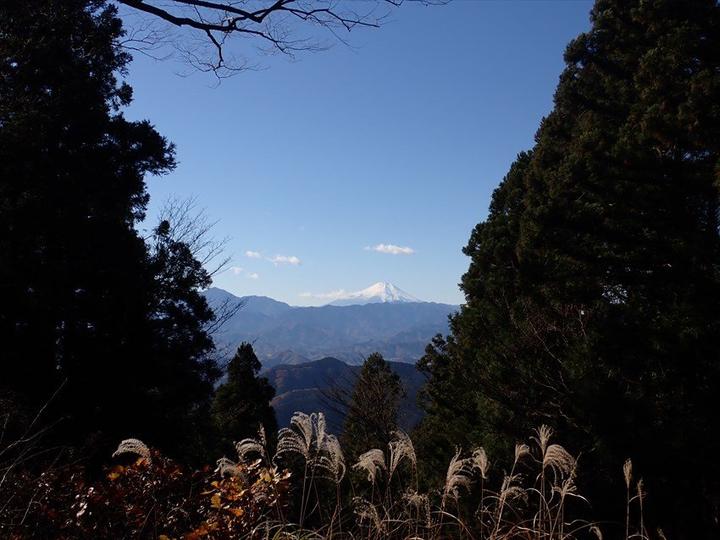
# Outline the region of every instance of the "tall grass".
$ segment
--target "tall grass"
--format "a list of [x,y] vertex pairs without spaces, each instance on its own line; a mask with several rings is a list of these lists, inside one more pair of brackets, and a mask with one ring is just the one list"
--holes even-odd
[[[106,481],[87,486],[80,471],[72,470],[70,476],[57,476],[57,486],[48,476],[43,486],[42,505],[33,505],[36,495],[23,499],[22,490],[34,490],[32,478],[17,476],[6,470],[3,481],[12,480],[13,488],[23,505],[51,515],[43,521],[46,533],[61,524],[64,532],[56,537],[72,537],[76,533],[119,534],[118,516],[127,515],[129,525],[125,523],[121,537],[216,538],[313,539],[317,538],[378,540],[383,539],[552,540],[603,539],[603,533],[628,540],[665,540],[662,530],[651,534],[644,522],[645,491],[642,479],[635,480],[630,459],[617,472],[625,477],[625,514],[613,530],[588,518],[592,507],[577,489],[578,459],[555,440],[551,429],[541,425],[526,442],[517,442],[507,471],[498,469],[484,448],[459,449],[449,457],[443,483],[423,492],[419,488],[416,451],[409,435],[397,430],[386,448],[370,448],[354,463],[348,464],[337,437],[327,431],[324,415],[295,413],[289,427],[279,430],[276,451],[271,453],[264,431],[235,444],[236,456],[218,459],[216,470],[186,471],[136,439],[123,440],[113,456],[127,464],[109,468]],[[19,519],[6,505],[0,509],[0,529],[15,538],[29,537],[15,531],[33,532],[30,515]]]
[[[444,484],[426,492],[418,491],[417,457],[411,438],[402,431],[395,432],[387,448],[369,448],[349,468],[358,474],[348,475],[343,453],[337,438],[327,432],[323,415],[295,413],[289,428],[280,430],[276,455],[266,458],[277,467],[290,466],[289,455],[299,458],[302,465],[294,479],[300,499],[298,521],[283,520],[278,529],[278,516],[267,516],[268,521],[275,523],[276,538],[363,538],[370,540],[390,538],[409,539],[461,538],[491,540],[515,539],[570,540],[585,538],[603,539],[603,526],[581,517],[590,510],[590,504],[577,490],[578,460],[561,445],[553,441],[553,430],[541,425],[527,441],[516,443],[510,471],[493,471],[489,457],[484,448],[458,449],[449,459]],[[624,539],[651,539],[643,521],[644,483],[632,481],[632,463],[628,460],[622,468],[627,487]],[[268,451],[261,441],[247,440],[238,445],[239,458],[243,458],[248,449],[260,455]],[[342,494],[355,494],[345,504]]]

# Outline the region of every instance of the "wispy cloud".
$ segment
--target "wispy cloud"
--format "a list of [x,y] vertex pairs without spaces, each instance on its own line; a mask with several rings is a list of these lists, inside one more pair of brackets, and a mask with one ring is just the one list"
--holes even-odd
[[413,248],[405,246],[405,247],[392,244],[381,244],[383,243],[373,246],[369,246],[365,247],[365,250],[394,255],[410,255],[416,252]]
[[302,264],[301,260],[297,256],[279,255],[279,254],[272,257],[263,257],[262,253],[258,251],[247,250],[245,252],[245,256],[252,259],[263,259],[272,263],[276,266],[286,265],[297,266]]
[[300,293],[299,297],[310,298],[328,300],[334,300],[345,297],[348,293],[343,289],[339,289],[339,290],[322,293],[316,293],[306,292]]
[[277,255],[267,259],[275,265],[277,266],[282,265],[288,265],[297,266],[301,264],[301,260],[298,257],[294,256]]
[[246,271],[243,267],[235,266],[231,266],[229,269],[234,276],[239,276],[243,275],[246,278],[256,280],[260,277],[258,273],[254,272]]
[[300,297],[307,298],[319,299],[324,300],[335,300],[346,297],[348,293],[343,289],[339,289],[339,290],[322,293],[318,293],[304,292],[299,294]]

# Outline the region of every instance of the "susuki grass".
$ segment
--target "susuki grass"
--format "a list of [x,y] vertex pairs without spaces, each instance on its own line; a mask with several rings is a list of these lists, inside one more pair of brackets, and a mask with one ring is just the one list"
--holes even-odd
[[[553,430],[541,425],[527,443],[520,442],[516,445],[511,468],[507,471],[495,471],[499,481],[496,486],[490,485],[491,471],[490,458],[482,447],[463,452],[460,448],[450,457],[443,485],[426,492],[418,492],[417,459],[412,440],[402,431],[395,432],[387,448],[367,449],[350,468],[362,474],[348,477],[337,439],[326,433],[323,415],[305,415],[297,413],[292,422],[295,429],[281,430],[275,464],[287,453],[296,453],[305,460],[304,478],[295,480],[303,485],[301,497],[309,499],[318,491],[317,483],[332,482],[335,486],[335,510],[329,523],[313,518],[309,500],[302,500],[299,528],[293,532],[286,528],[283,534],[292,536],[313,533],[329,537],[380,539],[385,538],[422,538],[435,539],[451,537],[496,540],[515,538],[571,540],[577,538],[603,538],[602,526],[582,517],[591,507],[577,490],[578,460],[561,445],[553,441]],[[625,538],[650,539],[643,522],[642,505],[644,494],[641,480],[633,484],[630,460],[623,467],[627,488],[627,514],[625,518]],[[346,514],[342,515],[342,492],[361,493],[353,498]],[[300,526],[305,519],[318,524],[313,530],[304,531]],[[472,512],[463,511],[469,501],[479,501]],[[311,472],[319,469],[331,472],[323,476]],[[344,532],[334,526],[345,523]],[[314,440],[315,454],[309,452]],[[632,526],[632,516],[639,521]]]
[[[517,442],[508,470],[493,467],[491,458],[483,448],[459,449],[449,458],[443,484],[425,491],[419,490],[416,452],[410,436],[398,430],[386,448],[370,448],[353,463],[347,463],[338,439],[327,431],[324,415],[295,413],[289,427],[279,430],[276,453],[271,454],[264,431],[236,443],[236,456],[219,458],[216,468],[190,474],[135,438],[122,441],[113,457],[134,462],[109,468],[106,481],[92,486],[58,478],[56,489],[65,489],[69,495],[57,498],[55,513],[63,513],[61,538],[89,532],[127,537],[183,538],[346,539],[414,539],[549,540],[602,539],[607,525],[591,522],[589,504],[578,491],[576,482],[580,469],[578,459],[553,439],[552,429],[541,425],[526,442]],[[661,530],[651,536],[643,523],[644,482],[634,479],[630,459],[617,472],[624,475],[626,512],[623,523],[612,532],[626,539],[665,539]],[[48,476],[42,496],[46,506],[53,506],[52,475]],[[126,516],[125,529],[117,524],[119,516]],[[14,486],[19,487],[22,479],[16,479]]]
[[[297,457],[303,462],[299,476],[294,478],[301,499],[299,517],[295,526],[287,520],[276,532],[286,539],[317,535],[327,538],[479,538],[490,540],[521,538],[569,540],[584,537],[603,538],[602,527],[578,515],[590,507],[577,490],[578,460],[560,444],[552,441],[553,433],[549,427],[541,425],[527,443],[516,444],[511,470],[494,475],[500,478],[497,486],[490,485],[491,471],[490,459],[484,448],[469,449],[466,453],[459,449],[450,457],[443,485],[426,492],[418,492],[417,458],[412,441],[406,433],[397,430],[387,448],[367,449],[350,468],[360,474],[348,477],[346,463],[337,438],[327,433],[324,415],[296,413],[289,428],[279,430],[278,451],[270,460],[279,468],[290,454]],[[632,484],[630,460],[623,467],[627,488],[626,538],[649,538],[642,521],[642,481]],[[267,452],[265,445],[257,441],[245,441],[237,446],[241,458],[248,447],[260,454]],[[472,512],[462,512],[464,499],[479,502]],[[335,494],[332,504],[317,499],[320,492]],[[347,508],[343,503],[343,493],[355,493]],[[631,516],[634,506],[639,523],[631,529]],[[332,506],[329,521],[321,509]],[[581,503],[569,509],[571,499]],[[305,527],[305,522],[312,522],[314,527]],[[328,492],[328,484],[335,488]]]

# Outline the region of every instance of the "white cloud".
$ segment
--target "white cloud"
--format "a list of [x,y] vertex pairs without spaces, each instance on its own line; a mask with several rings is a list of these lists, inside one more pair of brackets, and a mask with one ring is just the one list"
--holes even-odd
[[239,275],[243,272],[243,268],[238,266],[234,266],[230,267],[230,269],[235,276]]
[[329,300],[331,301],[346,297],[348,293],[343,288],[338,290],[325,293],[314,293],[306,292],[300,293],[299,297],[308,298],[318,299],[325,300]]
[[249,250],[245,252],[245,256],[249,258],[251,258],[258,259],[262,257],[260,253],[256,251],[253,251]]
[[258,273],[253,273],[255,272],[251,273],[246,274],[246,275],[249,279],[253,279],[256,280],[260,277]]
[[301,261],[298,257],[294,256],[277,255],[273,257],[267,259],[277,266],[287,264],[294,266],[300,265]]
[[416,252],[413,248],[409,247],[398,246],[393,244],[381,244],[383,243],[373,246],[369,246],[365,247],[365,250],[378,252],[380,253],[396,255],[410,255]]

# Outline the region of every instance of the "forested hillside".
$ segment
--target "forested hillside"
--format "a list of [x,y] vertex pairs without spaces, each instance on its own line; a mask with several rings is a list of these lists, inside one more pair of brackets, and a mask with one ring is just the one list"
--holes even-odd
[[281,363],[292,355],[313,360],[331,356],[352,364],[360,364],[365,357],[374,352],[381,352],[388,360],[415,363],[422,355],[427,344],[435,334],[448,332],[448,316],[457,310],[456,306],[428,302],[372,303],[364,305],[329,305],[318,307],[296,307],[265,297],[237,297],[221,289],[211,288],[204,292],[211,306],[236,305],[240,309],[213,335],[219,349],[230,349],[242,341],[252,342],[264,366],[269,367]]
[[[279,425],[288,425],[293,414],[298,411],[307,413],[322,412],[325,416],[330,427],[335,431],[341,431],[347,412],[347,403],[343,403],[342,395],[351,391],[357,379],[360,367],[349,365],[337,359],[328,357],[316,361],[294,364],[282,364],[274,366],[263,373],[277,392],[272,402]],[[400,404],[398,415],[398,426],[409,432],[419,421],[422,414],[417,404],[418,391],[426,380],[413,364],[394,362],[388,362],[392,371],[398,374],[405,394]]]

